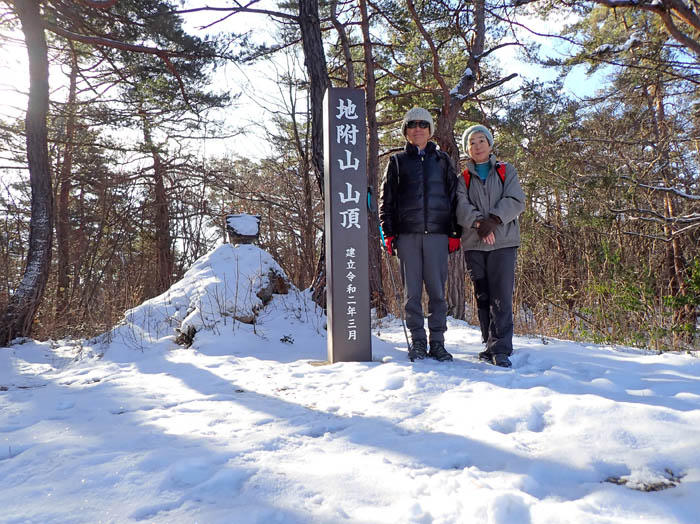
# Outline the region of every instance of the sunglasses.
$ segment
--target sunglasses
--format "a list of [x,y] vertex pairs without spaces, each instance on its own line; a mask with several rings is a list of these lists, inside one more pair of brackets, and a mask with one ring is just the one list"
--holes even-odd
[[417,121],[413,120],[415,121],[408,121],[407,124],[407,128],[413,128],[418,127],[422,129],[426,129],[430,126],[429,122],[425,121]]

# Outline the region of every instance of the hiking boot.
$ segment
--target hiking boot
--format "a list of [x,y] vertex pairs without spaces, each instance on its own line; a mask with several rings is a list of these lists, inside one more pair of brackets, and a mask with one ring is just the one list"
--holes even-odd
[[411,361],[424,359],[428,356],[427,349],[427,344],[425,339],[417,339],[419,340],[414,340],[409,348],[408,355]]
[[491,363],[493,362],[493,355],[487,350],[480,352],[478,355],[479,360],[483,360],[488,362]]
[[452,361],[453,357],[450,353],[445,350],[443,341],[430,341],[430,347],[429,356],[434,359],[440,361]]
[[494,365],[501,367],[508,368],[512,367],[512,364],[510,360],[507,355],[503,354],[493,354],[492,357],[492,361]]

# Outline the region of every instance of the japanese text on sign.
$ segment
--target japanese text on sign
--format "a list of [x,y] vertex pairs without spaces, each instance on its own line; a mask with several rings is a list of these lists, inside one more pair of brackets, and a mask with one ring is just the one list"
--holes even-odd
[[369,248],[368,193],[365,92],[361,89],[329,87],[324,98],[324,173],[325,223],[328,335],[329,362],[371,361],[371,329]]
[[[356,269],[355,262],[356,250],[352,247],[346,249],[346,271],[345,278],[347,282],[345,299],[346,305],[345,312],[346,318],[347,340],[357,340],[356,317],[357,312],[355,296],[356,287],[352,283],[357,276],[352,270]],[[356,112],[356,105],[349,99],[339,99],[336,109],[336,144],[356,145],[359,128],[355,124],[344,120],[355,120],[359,117]],[[342,228],[347,229],[355,228],[361,229],[360,220],[360,210],[358,206],[360,199],[360,192],[354,188],[351,183],[346,182],[346,191],[338,193],[339,202],[344,205],[338,212],[341,219],[340,223]],[[345,159],[338,159],[339,168],[343,171],[350,170],[352,174],[357,174],[359,167],[359,159],[353,158],[351,150],[345,148]]]

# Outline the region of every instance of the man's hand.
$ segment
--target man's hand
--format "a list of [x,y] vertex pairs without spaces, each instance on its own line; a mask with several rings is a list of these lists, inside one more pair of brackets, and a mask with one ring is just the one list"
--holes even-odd
[[395,246],[395,236],[387,236],[389,237],[385,237],[385,246],[388,253],[392,256],[396,253],[394,252]]
[[460,249],[461,243],[460,239],[458,238],[449,238],[448,241],[448,253],[452,253]]

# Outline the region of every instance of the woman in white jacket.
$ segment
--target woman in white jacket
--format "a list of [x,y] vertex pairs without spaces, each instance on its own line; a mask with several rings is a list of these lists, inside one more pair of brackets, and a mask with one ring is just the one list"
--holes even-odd
[[464,250],[468,273],[474,287],[482,336],[486,349],[479,354],[480,358],[502,367],[510,367],[511,363],[508,357],[512,354],[513,318],[512,300],[513,296],[517,250],[520,244],[519,216],[524,210],[525,196],[519,182],[516,170],[511,164],[498,161],[492,153],[494,142],[491,132],[484,125],[476,125],[467,129],[463,135],[463,148],[468,157],[466,168],[460,177],[457,188],[457,220],[462,229],[461,245]]

